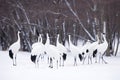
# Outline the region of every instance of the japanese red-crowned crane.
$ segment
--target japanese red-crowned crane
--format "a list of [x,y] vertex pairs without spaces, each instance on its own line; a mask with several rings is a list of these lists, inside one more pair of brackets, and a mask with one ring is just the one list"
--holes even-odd
[[20,32],[19,30],[17,34],[18,40],[12,44],[9,48],[9,55],[10,57],[13,61],[13,66],[16,66],[17,64],[16,60],[17,54],[20,48]]
[[48,36],[48,32],[47,35],[47,39],[45,45],[45,51],[49,57],[50,61],[49,66],[51,68],[53,68],[53,60],[55,60],[57,64],[57,68],[58,68],[58,64],[60,57],[60,53],[61,53],[57,48],[57,47],[51,44],[50,43],[50,37]]
[[[57,41],[56,46],[61,53],[60,56],[61,54],[60,61],[60,67],[61,65],[61,59],[62,59],[63,63],[62,66],[64,66],[64,62],[66,59],[67,55],[67,51],[66,47],[62,45],[59,41],[59,39],[60,35],[58,33],[57,37]],[[61,58],[61,57],[62,57],[62,58]]]
[[83,65],[85,61],[89,54],[88,52],[90,51],[88,50],[90,45],[91,45],[91,44],[90,40],[87,40],[87,41],[81,48],[83,60]]
[[108,42],[107,42],[105,34],[103,33],[102,35],[103,39],[103,43],[99,44],[98,48],[99,58],[99,63],[101,59],[102,61],[103,62],[106,64],[108,63],[104,60],[103,56],[106,51],[108,47]]
[[85,48],[83,45],[84,50],[83,48],[84,51],[82,52],[83,56],[84,54],[83,65],[86,58],[87,56],[88,60],[88,64],[89,64],[89,60],[90,60],[92,64],[92,57],[96,57],[97,53],[98,53],[98,49],[97,48],[99,44],[99,39],[98,35],[96,35],[97,41],[94,42],[89,44],[90,45],[86,45]]
[[77,46],[73,45],[73,43],[71,41],[71,35],[68,35],[69,39],[69,47],[71,54],[74,58],[74,66],[77,65],[77,60],[78,54],[80,57],[81,55],[80,60],[82,60],[82,55],[79,48]]
[[34,45],[31,51],[31,61],[35,63],[36,66],[39,66],[39,58],[46,53],[44,53],[45,51],[45,47],[43,43],[42,42],[42,38],[40,33],[38,39],[38,40],[39,41],[33,44]]

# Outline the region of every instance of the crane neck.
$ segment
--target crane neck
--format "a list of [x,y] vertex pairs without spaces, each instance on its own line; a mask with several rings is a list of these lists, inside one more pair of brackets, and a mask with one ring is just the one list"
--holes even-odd
[[40,36],[38,36],[38,42],[40,42]]
[[71,43],[71,36],[69,34],[69,46]]
[[104,42],[107,42],[105,35],[103,35]]
[[57,36],[57,45],[59,42],[59,33]]
[[42,42],[42,38],[40,33],[38,37],[38,42]]
[[40,42],[42,43],[43,39],[42,40],[42,35],[41,38],[40,36],[41,40]]
[[48,35],[47,33],[47,37],[46,44],[50,44],[50,40]]
[[18,38],[17,42],[20,42],[20,32],[18,30],[18,35],[17,33]]

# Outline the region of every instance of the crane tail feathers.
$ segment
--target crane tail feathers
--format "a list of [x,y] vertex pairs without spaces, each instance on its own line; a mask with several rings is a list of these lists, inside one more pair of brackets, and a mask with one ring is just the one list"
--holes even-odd
[[13,58],[13,54],[12,50],[9,50],[9,56],[12,60]]
[[80,53],[79,56],[80,61],[84,60],[83,59],[82,55]]
[[63,53],[63,55],[62,55],[64,62],[66,60],[67,54]]
[[36,60],[36,58],[38,56],[35,55],[31,55],[31,60],[34,64]]
[[97,48],[94,52],[93,50],[93,58],[96,57],[98,50],[97,52]]

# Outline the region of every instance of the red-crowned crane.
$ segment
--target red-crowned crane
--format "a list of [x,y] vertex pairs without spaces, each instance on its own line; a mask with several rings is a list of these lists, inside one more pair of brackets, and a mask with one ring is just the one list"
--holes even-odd
[[80,60],[82,60],[82,55],[79,48],[77,46],[73,45],[73,43],[71,41],[71,35],[68,35],[69,39],[69,47],[71,54],[74,58],[74,66],[78,65],[77,64],[77,58],[79,55],[80,57],[81,55]]
[[58,33],[57,37],[57,41],[56,45],[58,49],[61,53],[62,54],[60,54],[62,58],[61,58],[60,59],[60,67],[61,65],[61,59],[62,59],[63,63],[62,66],[64,66],[64,62],[66,59],[67,55],[67,51],[66,47],[62,45],[59,41],[59,39],[60,35]]
[[86,59],[89,55],[89,49],[88,51],[90,44],[91,46],[91,44],[90,40],[87,40],[86,44],[84,44],[81,48],[82,55],[83,59],[83,65]]
[[17,64],[16,60],[17,54],[20,48],[20,31],[18,31],[17,36],[18,36],[18,40],[12,44],[9,48],[9,55],[10,57],[13,61],[13,66],[16,66]]
[[49,66],[51,68],[53,68],[53,60],[55,60],[57,64],[57,68],[58,68],[58,64],[60,57],[60,52],[57,47],[51,44],[50,43],[50,37],[48,36],[48,32],[47,35],[47,39],[45,45],[45,51],[49,57],[50,61]]
[[101,59],[102,61],[103,62],[106,64],[108,63],[104,60],[103,56],[106,51],[108,47],[108,43],[106,39],[104,32],[102,35],[104,42],[100,44],[99,44],[98,48],[99,58],[99,63]]
[[39,66],[39,58],[46,53],[44,53],[45,51],[45,47],[43,43],[42,42],[42,38],[40,33],[38,39],[38,40],[39,41],[33,44],[34,45],[31,51],[31,61],[35,63],[36,66]]
[[88,58],[88,63],[89,65],[89,60],[90,60],[92,64],[92,57],[96,57],[98,51],[97,47],[99,44],[99,39],[98,35],[96,35],[97,39],[98,40],[94,42],[89,44],[90,45],[83,46],[82,52],[83,50],[82,55],[84,55],[83,61],[83,65],[86,58],[87,56]]

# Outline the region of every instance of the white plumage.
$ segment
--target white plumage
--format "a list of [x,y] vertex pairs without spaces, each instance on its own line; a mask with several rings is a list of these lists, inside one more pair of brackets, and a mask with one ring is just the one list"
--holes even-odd
[[88,64],[90,59],[91,62],[92,64],[92,57],[96,57],[93,55],[96,55],[98,51],[97,48],[99,47],[97,47],[99,44],[99,39],[98,35],[96,35],[97,39],[98,40],[94,42],[89,46],[88,51],[89,49],[88,56]]
[[67,53],[67,51],[66,47],[62,45],[59,41],[59,33],[57,36],[57,44],[56,45],[59,50],[62,54],[65,53]]
[[85,46],[83,46],[83,50],[85,50],[81,53],[84,53],[83,65],[86,58],[88,58],[88,63],[89,65],[89,60],[90,60],[92,64],[92,57],[94,57],[97,53],[98,52],[97,47],[99,43],[99,39],[98,35],[96,35],[97,39],[98,40]]
[[[66,56],[67,56],[67,50],[65,46],[64,46],[59,42],[59,37],[60,35],[59,34],[57,35],[57,43],[56,43],[57,48],[60,51],[61,54],[60,55],[61,55],[63,62],[63,66],[64,66],[64,60],[66,60]],[[60,66],[61,66],[61,60],[60,60]],[[61,59],[61,58],[60,59]]]
[[57,68],[58,66],[58,61],[60,57],[60,53],[61,53],[57,48],[56,46],[50,44],[50,40],[47,32],[47,38],[45,46],[45,50],[47,54],[50,58],[50,66],[48,66],[52,68],[53,66],[53,60],[54,58],[57,62]]
[[40,56],[44,55],[45,49],[45,47],[43,43],[42,44],[42,40],[41,33],[38,38],[38,42],[34,43],[32,47],[33,47],[31,51],[31,58],[32,62],[33,62],[37,65],[39,65],[39,60]]
[[12,60],[13,58],[13,66],[16,66],[17,65],[16,61],[16,57],[18,52],[20,48],[20,32],[18,30],[17,37],[18,35],[18,40],[9,47],[9,55]]
[[82,46],[81,49],[82,54],[83,58],[83,65],[84,63],[84,62],[89,55],[89,50],[88,50],[91,44],[90,40],[88,40],[85,45]]
[[76,63],[78,55],[81,55],[80,49],[72,44],[71,39],[71,35],[67,35],[69,36],[69,49],[71,53],[71,54],[74,58],[74,65],[77,65],[77,61]]
[[103,56],[108,47],[108,43],[106,39],[105,34],[102,34],[102,35],[104,42],[100,44],[99,43],[98,49],[99,57],[99,61],[100,63],[100,58],[104,63],[108,63],[103,59]]

